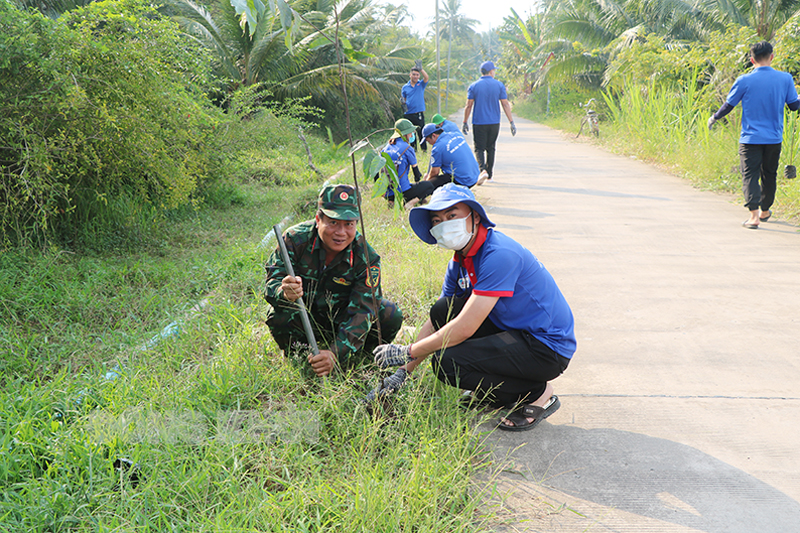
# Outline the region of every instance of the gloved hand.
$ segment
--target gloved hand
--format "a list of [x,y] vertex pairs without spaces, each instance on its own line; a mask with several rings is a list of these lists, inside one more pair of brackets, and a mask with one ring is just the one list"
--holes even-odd
[[466,135],[469,133],[469,128],[467,122],[463,122],[462,128],[462,132],[465,136]]
[[413,360],[410,354],[410,345],[386,344],[377,346],[373,351],[374,361],[380,368],[385,369],[403,365]]
[[713,126],[717,121],[717,119],[715,119],[713,115],[708,119],[708,121],[707,126],[708,124],[708,129],[711,130]]
[[512,136],[512,137],[515,136],[517,131],[514,121],[511,121],[510,124],[510,128]]
[[372,403],[377,398],[383,398],[399,390],[404,384],[408,376],[407,370],[400,368],[393,374],[383,379],[381,384],[378,388],[371,390],[365,399],[366,403]]
[[415,61],[415,68],[422,70],[422,61],[423,60],[419,59]]

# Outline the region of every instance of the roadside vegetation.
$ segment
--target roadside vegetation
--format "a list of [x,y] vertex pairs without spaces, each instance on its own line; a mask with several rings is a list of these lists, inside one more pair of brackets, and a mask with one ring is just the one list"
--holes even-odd
[[[348,66],[338,72],[333,47],[324,40],[337,13],[304,13],[290,35],[279,13],[261,12],[251,34],[226,4],[202,6],[175,2],[162,13],[136,0],[51,3],[44,15],[0,2],[0,102],[0,250],[0,531],[481,531],[491,516],[488,485],[472,477],[477,470],[494,471],[473,416],[456,408],[456,394],[424,369],[379,417],[370,417],[361,401],[381,377],[370,364],[325,381],[309,377],[303,366],[282,358],[264,323],[263,266],[276,241],[270,238],[273,223],[291,224],[312,216],[320,183],[344,167],[343,182],[352,180],[339,82],[342,72],[352,99],[354,136],[392,127],[399,87],[414,59],[431,51],[391,45],[382,59],[368,29],[394,10],[375,11],[367,3],[346,5],[340,22],[350,38],[340,43]],[[437,295],[447,255],[417,242],[399,215],[364,189],[368,239],[384,256],[384,291],[404,309],[411,336]],[[368,76],[385,76],[377,91]],[[378,148],[389,133],[372,138]],[[242,58],[263,53],[261,61]]]
[[[576,136],[585,110],[579,106],[594,98],[594,109],[600,113],[600,142],[604,147],[660,166],[691,181],[700,188],[724,192],[741,199],[738,148],[741,114],[740,105],[710,132],[706,120],[721,106],[734,80],[751,69],[748,53],[750,44],[767,38],[776,46],[774,68],[788,72],[800,83],[800,23],[795,2],[780,6],[746,2],[735,6],[719,3],[695,4],[654,2],[650,7],[634,2],[588,2],[548,3],[525,20],[516,14],[508,19],[500,35],[506,39],[503,62],[512,66],[511,92],[515,101],[514,112]],[[797,113],[785,112],[784,140],[774,212],[778,217],[796,222],[800,219],[800,183],[783,177],[783,165],[798,165]]]
[[[426,368],[378,419],[367,415],[361,400],[380,377],[369,364],[328,380],[310,378],[301,366],[281,357],[264,324],[263,265],[274,245],[270,228],[310,218],[321,182],[344,168],[340,181],[352,181],[348,143],[372,133],[372,148],[380,148],[401,109],[398,94],[415,60],[421,58],[432,79],[427,95],[430,116],[440,96],[445,116],[460,106],[482,60],[494,60],[519,114],[577,134],[584,103],[594,97],[601,116],[600,144],[663,166],[705,188],[738,194],[738,109],[709,133],[706,123],[736,77],[747,70],[746,45],[766,37],[776,44],[776,67],[800,78],[800,26],[793,1],[766,12],[764,3],[543,2],[532,13],[510,13],[501,29],[479,34],[456,0],[445,2],[440,30],[442,79],[437,83],[433,32],[418,37],[402,24],[409,15],[403,5],[357,0],[336,4],[168,0],[157,8],[140,0],[0,1],[0,313],[0,531],[478,531],[490,529],[493,465],[474,417],[455,408],[457,391],[440,385]],[[411,337],[437,295],[447,254],[415,240],[399,208],[391,211],[362,178],[367,237],[383,258],[383,291],[403,308]],[[800,219],[800,182],[780,179],[775,214],[786,219]],[[783,163],[797,165],[796,115],[787,116]]]
[[[270,228],[288,215],[290,224],[312,216],[321,178],[309,169],[291,120],[262,113],[228,135],[253,142],[252,151],[242,148],[235,190],[213,205],[175,214],[160,222],[158,230],[136,246],[77,252],[55,247],[42,251],[6,250],[0,257],[0,339],[3,345],[0,397],[0,480],[0,530],[15,531],[480,531],[489,517],[483,506],[488,491],[471,477],[479,469],[490,470],[481,436],[474,428],[475,417],[456,408],[456,391],[443,386],[425,369],[384,415],[373,420],[360,402],[380,378],[370,365],[320,382],[280,355],[264,324],[263,265],[275,244]],[[380,197],[364,201],[370,241],[384,254],[384,292],[399,302],[411,325],[420,324],[436,296],[446,260],[444,252],[421,244]],[[279,159],[255,148],[273,143],[281,147],[282,175],[294,176],[294,182],[276,188],[266,166]],[[337,157],[314,159],[328,174],[349,164],[341,152]],[[310,138],[313,153],[323,155],[332,150],[321,139]]]

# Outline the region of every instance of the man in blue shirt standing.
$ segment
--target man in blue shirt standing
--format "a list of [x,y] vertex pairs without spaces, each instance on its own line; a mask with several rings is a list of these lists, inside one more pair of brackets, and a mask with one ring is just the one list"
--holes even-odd
[[770,66],[774,58],[772,45],[765,40],[750,46],[751,63],[756,67],[752,72],[739,77],[732,86],[725,103],[708,121],[709,129],[719,120],[728,114],[739,102],[743,104],[739,152],[745,204],[751,215],[742,225],[749,229],[757,229],[760,222],[766,222],[771,216],[770,209],[774,201],[777,186],[776,179],[783,135],[783,108],[785,104],[793,111],[800,109],[800,104],[792,76],[787,73],[776,71]]
[[[420,137],[422,128],[425,124],[424,113],[426,109],[425,100],[425,89],[429,81],[429,77],[422,67],[420,59],[410,71],[410,80],[401,88],[401,97],[403,108],[405,118],[412,122],[417,128],[417,137]],[[419,146],[423,152],[426,151],[426,144],[423,138],[421,144],[417,142],[414,147]]]
[[462,130],[465,136],[470,131],[467,122],[474,106],[473,125],[473,141],[475,155],[481,171],[478,186],[486,180],[492,180],[496,141],[499,133],[500,123],[500,108],[501,104],[510,124],[512,136],[516,135],[516,129],[511,112],[511,107],[507,99],[506,89],[503,83],[495,79],[496,68],[492,61],[485,61],[480,68],[482,77],[469,86]]
[[425,179],[433,183],[436,189],[448,183],[453,182],[466,187],[472,187],[477,183],[480,170],[465,138],[459,133],[445,132],[433,123],[425,125],[422,131],[423,138],[432,146],[429,172],[425,175]]

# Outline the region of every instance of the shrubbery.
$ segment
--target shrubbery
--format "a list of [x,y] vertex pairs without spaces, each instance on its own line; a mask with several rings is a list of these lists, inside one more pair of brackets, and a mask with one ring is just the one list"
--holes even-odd
[[52,21],[34,12],[24,12],[0,2],[0,216],[3,244],[41,244],[54,237],[68,242],[77,238],[96,220],[106,227],[131,225],[130,217],[148,219],[149,209],[174,208],[195,202],[199,187],[219,173],[221,157],[213,145],[213,132],[221,114],[209,105],[203,93],[209,59],[176,26],[138,0],[93,3]]

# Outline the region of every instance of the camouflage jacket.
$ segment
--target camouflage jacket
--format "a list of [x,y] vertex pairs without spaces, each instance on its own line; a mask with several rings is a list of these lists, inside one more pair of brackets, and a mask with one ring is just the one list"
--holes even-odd
[[[303,299],[314,323],[314,316],[341,316],[345,319],[339,322],[335,340],[330,347],[342,365],[346,363],[350,356],[362,348],[368,333],[377,316],[372,297],[372,286],[376,285],[375,300],[379,305],[382,297],[380,285],[380,256],[367,244],[370,256],[371,274],[368,278],[360,232],[348,247],[337,255],[330,265],[325,266],[325,251],[319,238],[315,221],[310,220],[291,227],[282,235],[296,276],[302,277],[304,294]],[[283,297],[280,281],[288,274],[278,248],[270,257],[266,266],[266,278],[265,298],[271,306],[268,317],[286,313],[286,321],[300,321],[300,311],[296,303],[290,302]]]

